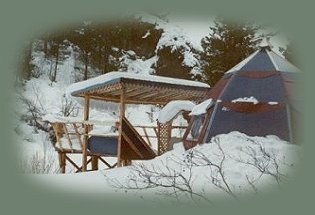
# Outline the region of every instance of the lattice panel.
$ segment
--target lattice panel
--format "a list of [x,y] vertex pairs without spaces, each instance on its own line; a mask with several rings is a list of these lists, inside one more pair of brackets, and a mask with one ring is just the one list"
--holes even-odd
[[168,145],[170,141],[171,137],[171,133],[172,127],[171,129],[171,124],[169,123],[164,124],[158,123],[158,155],[160,155],[166,152],[168,148]]

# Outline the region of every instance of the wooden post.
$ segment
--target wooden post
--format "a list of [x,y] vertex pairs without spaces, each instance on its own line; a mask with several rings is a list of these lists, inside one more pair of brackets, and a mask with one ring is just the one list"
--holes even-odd
[[158,148],[158,155],[159,155],[163,154],[161,152],[161,143],[162,145],[161,138],[161,123],[157,122],[157,130],[158,130],[157,134]]
[[[88,138],[89,126],[86,124],[84,124],[84,130],[82,154],[82,170],[84,173],[87,169],[87,142]],[[89,113],[90,99],[89,95],[85,95],[84,100],[85,98],[84,105],[84,120],[88,120],[89,118]]]
[[125,89],[123,85],[122,84],[120,99],[120,114],[119,123],[120,121],[119,130],[118,144],[117,157],[117,166],[120,167],[125,163],[121,160],[121,155],[122,137],[122,129],[123,119],[125,116]]
[[92,169],[93,171],[98,170],[98,156],[94,155],[91,156],[91,161]]
[[61,152],[58,152],[59,158],[59,164],[61,172],[62,173],[64,174],[66,170],[66,160],[65,153]]

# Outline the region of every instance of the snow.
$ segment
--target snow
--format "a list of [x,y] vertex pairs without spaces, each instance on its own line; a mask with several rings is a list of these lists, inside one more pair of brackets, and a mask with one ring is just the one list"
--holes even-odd
[[160,76],[150,75],[137,74],[125,72],[111,72],[106,74],[80,82],[70,85],[67,89],[67,94],[70,95],[74,95],[78,93],[86,91],[92,88],[96,88],[107,84],[112,83],[122,78],[139,80],[163,83],[178,85],[182,85],[194,87],[201,87],[210,88],[210,86],[204,83],[194,81],[164,77]]
[[270,58],[275,66],[278,70],[278,71],[285,72],[300,73],[301,71],[301,70],[285,59],[273,51],[269,51],[267,52]]
[[147,30],[146,34],[143,36],[142,37],[143,39],[147,38],[150,34],[150,30]]
[[163,124],[168,122],[175,118],[181,111],[192,111],[192,110],[195,105],[194,103],[190,101],[180,100],[176,100],[168,103],[160,112],[158,117],[158,121]]
[[98,129],[94,129],[88,133],[90,134],[88,135],[95,136],[110,137],[117,137],[119,136],[118,133],[108,133],[103,130]]
[[186,65],[190,67],[200,66],[199,61],[196,57],[196,53],[195,55],[194,53],[190,51],[186,51],[185,53],[184,51],[184,62],[183,60],[184,65]]
[[139,74],[144,75],[149,75],[154,73],[156,71],[152,68],[152,64],[153,65],[157,62],[158,58],[157,56],[154,56],[148,59],[144,59],[138,58],[134,60],[135,59],[131,59],[127,56],[123,56],[120,60],[125,64],[127,68],[125,69],[122,69],[121,72],[122,72],[125,70],[126,70],[131,73]]
[[190,115],[198,115],[205,114],[210,106],[213,104],[213,100],[211,99],[207,99],[209,100],[206,100],[199,104],[194,107],[191,112]]
[[[200,64],[196,54],[193,53],[193,49],[197,50],[202,51],[201,42],[201,38],[198,38],[197,41],[188,36],[188,32],[183,29],[183,25],[177,22],[168,22],[161,19],[155,16],[150,15],[145,13],[140,13],[135,16],[139,18],[144,22],[155,24],[157,29],[163,30],[161,37],[156,47],[156,54],[161,49],[166,47],[170,47],[172,52],[177,51],[177,50],[181,51],[184,56],[183,65],[185,65],[192,68],[191,73],[192,75],[196,75],[196,71],[199,71],[196,67],[200,68]],[[208,29],[208,25],[207,27],[206,29]]]
[[233,100],[232,99],[232,103],[244,102],[249,103],[257,104],[259,103],[257,99],[253,96],[249,97],[238,98]]
[[[251,137],[238,132],[230,132],[232,133],[219,135],[213,138],[210,143],[197,146],[191,150],[185,151],[181,142],[174,145],[174,149],[152,160],[146,161],[139,161],[133,162],[133,166],[129,167],[125,167],[86,173],[59,175],[29,175],[30,179],[39,183],[46,184],[53,189],[68,190],[69,192],[84,193],[113,193],[120,194],[122,198],[130,195],[142,201],[151,198],[157,199],[166,197],[161,197],[161,193],[172,192],[172,189],[162,188],[161,187],[141,190],[130,190],[120,189],[113,186],[117,183],[132,186],[131,179],[138,180],[141,187],[142,179],[138,174],[134,174],[134,167],[141,165],[149,169],[153,169],[165,172],[169,171],[182,174],[186,177],[190,176],[186,164],[190,155],[203,155],[213,163],[218,164],[222,161],[223,154],[225,159],[222,166],[226,179],[235,195],[241,196],[241,195],[254,193],[247,179],[252,180],[258,192],[265,192],[267,187],[277,188],[277,181],[267,174],[263,174],[256,168],[245,163],[253,161],[251,155],[255,155],[260,162],[268,162],[268,167],[270,171],[275,171],[275,167],[270,159],[264,156],[261,149],[274,156],[276,161],[279,165],[279,171],[289,177],[299,160],[300,146],[289,144],[275,136],[257,137]],[[195,166],[191,171],[192,182],[191,185],[196,193],[204,190],[209,198],[215,199],[219,196],[230,198],[224,191],[215,186],[211,181],[211,176],[217,172],[206,165]],[[222,179],[218,179],[222,184]],[[89,182],[87,187],[86,181]],[[198,162],[197,157],[195,161]]]
[[276,105],[280,103],[277,102],[268,102],[269,105]]
[[272,45],[270,43],[269,38],[264,37],[261,42],[260,41],[259,47],[263,48],[264,47],[268,47],[272,48]]

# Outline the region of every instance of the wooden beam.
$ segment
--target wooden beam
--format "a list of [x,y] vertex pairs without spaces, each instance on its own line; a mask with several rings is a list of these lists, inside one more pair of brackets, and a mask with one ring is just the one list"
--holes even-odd
[[98,170],[98,156],[94,155],[91,155],[91,159],[92,171]]
[[[144,101],[139,101],[139,100],[135,98],[131,99],[126,99],[125,97],[125,104],[142,104],[155,105],[157,104],[164,105],[169,102],[169,100],[165,101],[150,100]],[[106,97],[91,95],[90,98],[91,99],[102,101],[112,102],[116,103],[120,103],[120,99],[111,99],[107,97]]]
[[[59,149],[63,150],[61,149],[63,149],[61,141],[60,125],[60,123],[52,123],[52,126],[56,136],[56,141],[59,146]],[[57,148],[56,145],[55,148]]]
[[112,165],[111,165],[104,159],[100,156],[99,157],[100,161],[104,163],[108,168],[113,168],[118,164],[116,163]]
[[75,133],[79,142],[79,143],[81,147],[81,150],[83,148],[83,144],[80,133],[78,129],[78,125],[77,127],[76,123],[72,123],[73,127],[75,131]]
[[120,104],[120,110],[119,123],[120,121],[119,130],[118,144],[117,155],[117,166],[120,167],[122,166],[121,154],[122,140],[122,133],[123,133],[122,129],[123,119],[125,116],[125,90],[126,90],[124,86],[123,85],[121,89]]
[[151,93],[152,92],[152,88],[150,91],[150,89],[148,90],[145,88],[137,88],[136,90],[131,93],[127,93],[129,94],[126,93],[126,98],[127,97],[129,98],[130,96],[130,98],[133,97],[137,98],[142,95],[146,95]]
[[68,126],[64,123],[65,124],[61,124],[63,125],[63,129],[68,141],[70,148],[71,149],[73,149],[72,145],[73,146],[70,136],[69,137],[69,133],[67,127]]
[[149,136],[146,130],[146,128],[142,127],[144,134],[147,140],[150,147],[152,147],[151,140],[150,142]]
[[69,163],[73,165],[76,169],[77,171],[76,172],[82,171],[81,170],[81,168],[73,161],[66,155],[65,154],[65,158],[68,162],[69,160]]
[[98,88],[90,91],[87,93],[92,94],[96,92],[97,93],[103,93],[112,92],[117,90],[119,92],[121,89],[121,83],[113,83],[115,84],[111,84],[106,86],[102,88]]
[[61,152],[58,153],[59,159],[59,164],[61,172],[62,173],[64,174],[66,170],[66,157],[65,153]]
[[[89,127],[88,125],[84,125],[84,133],[83,140],[82,157],[82,170],[84,173],[87,169],[87,145],[88,137]],[[89,120],[89,115],[90,101],[90,97],[89,95],[85,95],[84,106],[84,120]]]

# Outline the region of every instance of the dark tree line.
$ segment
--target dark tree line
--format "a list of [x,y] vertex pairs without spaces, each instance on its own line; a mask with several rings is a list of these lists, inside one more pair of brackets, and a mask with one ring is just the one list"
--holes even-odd
[[[93,68],[97,73],[102,74],[112,71],[118,70],[120,65],[119,59],[127,50],[131,50],[135,52],[137,56],[147,58],[154,56],[156,45],[163,31],[156,29],[154,24],[141,22],[136,19],[131,19],[130,21],[113,23],[86,23],[76,27],[64,29],[57,32],[47,33],[40,37],[41,44],[35,44],[32,42],[28,48],[23,60],[25,61],[22,68],[23,78],[28,79],[33,77],[32,72],[33,69],[31,64],[32,56],[32,51],[43,51],[45,59],[51,60],[54,64],[51,69],[51,80],[55,82],[59,63],[69,54],[67,49],[70,45],[79,55],[79,59],[83,64],[83,68],[80,68],[84,80],[90,78],[90,73],[89,68]],[[146,33],[150,33],[147,37],[143,38]]]
[[[32,51],[42,51],[46,59],[50,60],[51,66],[50,77],[52,81],[56,81],[58,66],[69,54],[69,45],[75,50],[82,65],[76,69],[81,75],[81,80],[85,80],[93,76],[104,74],[113,71],[117,71],[124,68],[122,64],[122,57],[128,50],[132,50],[135,54],[128,57],[135,59],[148,59],[156,55],[159,56],[156,64],[152,66],[155,70],[156,75],[187,79],[202,79],[191,74],[192,67],[183,64],[184,58],[185,47],[180,47],[174,50],[168,46],[157,49],[156,47],[164,30],[156,28],[155,24],[147,23],[135,18],[131,18],[127,21],[122,22],[100,23],[85,23],[53,33],[46,33],[39,38],[42,44],[31,42],[29,47],[26,51],[22,70],[24,79],[29,79],[37,76],[36,69],[30,62],[32,61]],[[254,51],[261,40],[261,34],[259,34],[260,26],[245,22],[233,22],[218,17],[211,28],[209,35],[203,38],[201,42],[203,51],[197,51],[190,44],[186,44],[197,57],[200,62],[199,68],[202,73],[203,80],[213,86],[223,75],[227,71]],[[282,50],[285,56],[291,59],[291,50],[289,46],[288,48]],[[90,69],[91,67],[96,74],[91,73]],[[179,38],[173,38],[174,41]]]

